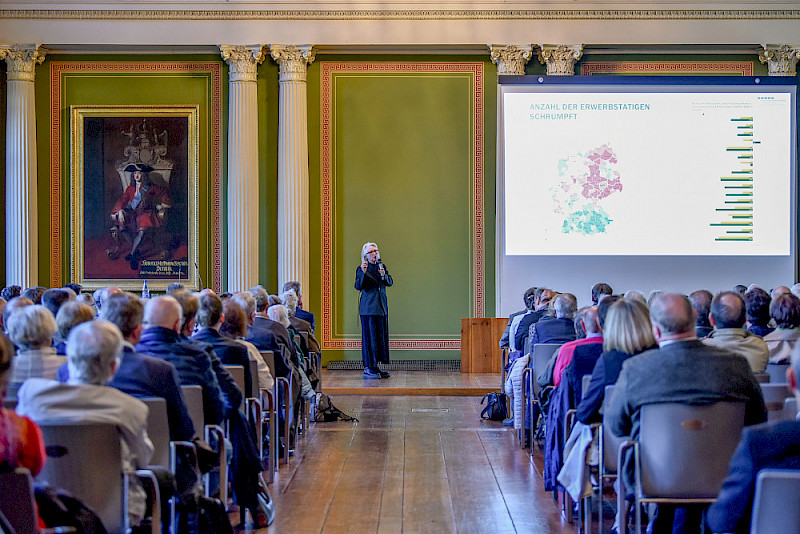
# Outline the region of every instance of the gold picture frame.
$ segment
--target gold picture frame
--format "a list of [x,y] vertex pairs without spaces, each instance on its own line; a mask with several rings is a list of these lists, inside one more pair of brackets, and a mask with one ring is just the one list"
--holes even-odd
[[71,279],[87,289],[115,286],[125,290],[141,290],[146,280],[150,290],[163,291],[170,283],[181,282],[191,289],[199,289],[198,242],[198,106],[70,106],[70,164],[72,185],[70,189]]

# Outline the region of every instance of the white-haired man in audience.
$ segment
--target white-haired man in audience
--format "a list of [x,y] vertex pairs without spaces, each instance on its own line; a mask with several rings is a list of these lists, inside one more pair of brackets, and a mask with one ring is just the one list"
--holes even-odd
[[[711,505],[706,514],[707,525],[714,532],[721,532],[743,534],[750,532],[751,514],[757,474],[763,469],[800,469],[800,422],[793,420],[776,423],[752,426],[744,430],[740,443],[731,460],[729,476],[725,481],[715,503]],[[791,356],[791,365],[787,373],[788,384],[796,398],[800,403],[800,347],[794,350]]]
[[[766,421],[766,411],[760,388],[745,358],[724,349],[704,344],[696,338],[694,314],[689,300],[684,295],[664,293],[655,298],[650,309],[654,337],[660,346],[626,361],[619,376],[606,416],[610,432],[619,437],[629,436],[633,440],[640,440],[640,411],[643,405],[658,403],[681,403],[689,404],[724,401],[743,402],[745,406],[745,426]],[[670,532],[675,525],[678,532],[694,532],[699,524],[702,508],[694,507],[680,508],[660,506],[655,517],[651,519],[652,532]],[[622,472],[627,488],[633,488],[632,463],[629,454]]]
[[[106,321],[85,322],[74,328],[68,337],[67,352],[70,380],[67,384],[52,380],[34,378],[25,382],[19,390],[17,412],[35,421],[55,419],[77,422],[93,422],[114,423],[124,444],[122,448],[122,471],[130,473],[147,466],[153,454],[153,445],[146,432],[148,409],[143,402],[114,388],[105,386],[116,373],[122,348],[122,337],[117,327]],[[135,476],[129,477],[128,500],[131,525],[138,525],[145,515],[146,494]]]
[[283,284],[282,292],[285,293],[290,290],[294,290],[298,299],[297,307],[294,313],[294,316],[307,322],[310,324],[311,328],[310,332],[313,333],[315,326],[315,318],[314,314],[304,309],[303,302],[303,297],[300,283],[297,281],[290,281]]
[[577,299],[572,293],[563,293],[556,298],[553,305],[555,313],[555,317],[543,317],[537,322],[531,325],[529,331],[529,336],[531,339],[531,348],[536,344],[545,343],[562,344],[576,339],[576,333],[574,319],[577,312]]
[[769,350],[765,341],[760,337],[745,329],[746,321],[746,307],[744,299],[737,293],[730,291],[723,291],[716,295],[711,303],[710,321],[714,329],[703,341],[705,344],[722,348],[729,350],[746,358],[753,372],[764,372],[769,359]]

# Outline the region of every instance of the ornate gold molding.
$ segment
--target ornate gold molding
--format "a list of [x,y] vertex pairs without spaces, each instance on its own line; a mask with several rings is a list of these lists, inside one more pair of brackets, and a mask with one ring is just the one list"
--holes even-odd
[[442,9],[420,10],[203,10],[10,10],[0,10],[0,19],[102,20],[788,20],[800,20],[800,10],[795,9],[779,10],[610,10],[606,9],[590,10],[448,10]]
[[538,57],[540,62],[546,65],[548,75],[554,75],[563,76],[574,75],[575,65],[577,61],[582,57],[583,51],[583,44],[567,45],[558,45],[538,44]]

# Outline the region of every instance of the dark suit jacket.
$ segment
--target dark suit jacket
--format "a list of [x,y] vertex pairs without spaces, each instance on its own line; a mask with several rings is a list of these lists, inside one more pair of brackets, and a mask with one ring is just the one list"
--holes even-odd
[[768,326],[754,325],[750,325],[748,328],[749,331],[759,336],[763,337],[770,333],[774,331],[775,329]]
[[545,307],[527,314],[521,321],[515,334],[515,345],[518,350],[523,350],[525,341],[529,333],[530,326],[535,323],[538,323],[539,320],[551,313],[549,309]]
[[[741,401],[745,403],[745,426],[767,421],[767,414],[760,388],[745,358],[726,350],[706,345],[697,339],[676,342],[643,353],[624,362],[606,417],[612,433],[621,437],[630,435],[632,440],[639,440],[640,409],[643,405],[670,402],[691,404],[710,403],[722,401]],[[628,481],[632,480],[629,457],[626,461]]]
[[139,343],[136,347],[136,351],[165,360],[175,367],[181,385],[200,385],[203,390],[203,406],[206,424],[218,424],[223,420],[225,413],[225,399],[212,365],[209,355],[204,351],[191,344],[185,342],[175,331],[160,327],[150,327],[143,332]]
[[725,481],[716,501],[707,511],[706,517],[708,526],[715,532],[733,532],[745,534],[749,532],[757,472],[767,468],[790,469],[800,469],[800,421],[785,421],[780,423],[759,425],[745,429],[740,443],[731,460],[729,474]]
[[703,338],[708,337],[709,334],[714,330],[713,327],[696,325],[696,334],[698,338]]
[[573,319],[549,317],[543,317],[533,325],[533,329],[534,335],[531,341],[531,348],[534,344],[541,343],[565,343],[576,339],[575,325]]
[[215,374],[225,401],[224,416],[226,418],[234,412],[238,412],[243,400],[243,393],[229,372],[225,369],[223,364],[214,350],[212,345],[203,341],[181,336],[185,342],[202,350],[207,354],[211,362],[213,372]]
[[315,317],[313,313],[307,311],[300,308],[297,308],[295,312],[296,317],[303,320],[307,322],[311,325],[311,331],[313,334],[315,327]]
[[[276,377],[289,377],[291,367],[290,362],[283,358],[281,347],[285,346],[293,352],[294,350],[293,344],[289,344],[288,331],[280,324],[263,317],[255,317],[254,324],[249,327],[246,340],[254,344],[259,350],[266,351],[273,351],[275,355],[275,365],[276,369],[272,370]],[[281,338],[281,332],[275,333],[279,330],[274,325],[281,327],[286,332]]]
[[377,265],[369,263],[365,274],[360,266],[356,268],[355,289],[360,291],[359,310],[359,315],[388,315],[388,303],[385,288],[393,285],[393,279],[384,265],[386,272],[385,276],[382,280]]
[[[107,385],[137,398],[158,397],[165,399],[168,417],[168,421],[171,441],[191,441],[195,434],[194,427],[186,407],[176,369],[171,363],[161,359],[136,352],[128,346],[125,346],[119,368],[111,381]],[[67,382],[69,378],[68,365],[64,364],[58,371],[58,381]]]
[[210,344],[222,363],[226,365],[240,365],[244,367],[244,374],[245,388],[244,392],[245,397],[254,397],[251,386],[252,375],[250,369],[250,363],[247,350],[245,346],[232,339],[224,337],[216,330],[209,328],[203,328],[192,336],[192,339],[204,342]]
[[603,421],[599,411],[603,403],[606,386],[615,384],[620,373],[624,362],[633,355],[616,350],[612,350],[603,353],[597,361],[593,370],[591,381],[586,393],[577,407],[577,416],[580,421],[586,424]]

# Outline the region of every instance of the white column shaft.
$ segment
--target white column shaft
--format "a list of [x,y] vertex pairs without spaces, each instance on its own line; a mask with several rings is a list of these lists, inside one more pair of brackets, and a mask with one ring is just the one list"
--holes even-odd
[[16,284],[25,288],[38,284],[37,199],[37,180],[34,84],[32,80],[9,80],[7,98],[6,149],[6,285]]
[[280,85],[279,106],[278,176],[278,290],[288,281],[295,280],[300,282],[306,302],[308,301],[309,273],[308,165],[307,119],[307,87],[305,81],[291,80],[281,80]]
[[258,116],[257,85],[255,81],[230,81],[229,86],[228,174],[227,202],[228,212],[228,233],[227,290],[232,291],[242,291],[258,284],[258,223],[259,219],[258,206]]

